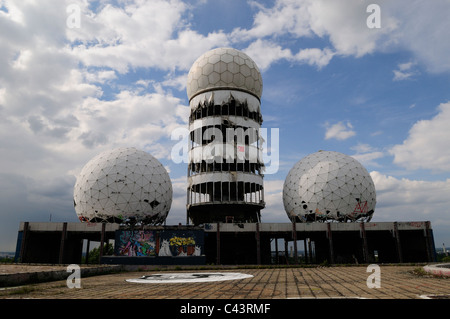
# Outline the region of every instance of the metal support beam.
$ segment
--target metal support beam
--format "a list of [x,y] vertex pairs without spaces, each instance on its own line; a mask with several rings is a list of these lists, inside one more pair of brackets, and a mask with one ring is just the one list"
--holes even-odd
[[64,256],[65,241],[67,234],[67,222],[64,222],[63,225],[63,229],[61,235],[60,247],[59,256],[59,264],[62,264],[64,259],[63,260]]

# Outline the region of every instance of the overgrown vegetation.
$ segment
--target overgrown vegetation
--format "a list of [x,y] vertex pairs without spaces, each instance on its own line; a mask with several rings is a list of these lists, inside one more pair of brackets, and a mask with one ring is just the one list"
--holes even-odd
[[12,263],[14,262],[14,258],[12,257],[1,257],[0,259],[0,263]]
[[450,256],[447,256],[443,254],[437,254],[437,262],[441,263],[445,263],[450,262]]
[[[88,260],[88,264],[99,264],[100,262],[100,247],[96,248],[95,248],[90,251],[89,250]],[[112,255],[114,254],[114,248],[112,244],[105,244],[103,250],[103,256]],[[85,257],[84,256],[82,262],[84,265],[85,261]]]

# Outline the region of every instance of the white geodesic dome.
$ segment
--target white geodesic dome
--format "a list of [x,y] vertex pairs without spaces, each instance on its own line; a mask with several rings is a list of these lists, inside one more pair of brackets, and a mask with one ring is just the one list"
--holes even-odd
[[188,75],[187,86],[187,93],[189,100],[198,94],[212,90],[227,89],[236,89],[251,93],[259,98],[261,97],[263,84],[261,74],[255,62],[249,56],[242,52],[233,48],[219,48],[208,51],[201,56],[193,63]]
[[369,221],[374,213],[376,202],[376,193],[374,184],[369,173],[358,161],[351,157],[341,153],[329,151],[320,151],[309,155],[297,162],[289,172],[284,183],[283,192],[283,203],[289,218],[298,222],[329,221],[339,221],[343,222],[354,221]]
[[163,223],[169,212],[172,201],[172,186],[170,178],[166,170],[158,160],[146,152],[132,148],[118,148],[98,154],[84,166],[77,179],[74,189],[74,204],[76,213],[81,222],[113,222],[120,223],[125,222],[149,224],[158,224]]

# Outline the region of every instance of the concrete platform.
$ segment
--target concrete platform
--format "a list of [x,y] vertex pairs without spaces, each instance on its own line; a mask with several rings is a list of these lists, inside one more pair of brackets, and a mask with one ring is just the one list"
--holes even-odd
[[[67,271],[67,265],[52,265],[30,264],[0,264],[0,287],[23,286],[23,285],[54,281],[62,280],[66,280],[71,273]],[[80,268],[80,272],[82,277],[96,276],[109,273],[117,272],[121,270],[121,267],[116,265],[82,265]]]
[[[419,275],[413,272],[423,267],[416,265],[380,265],[380,288],[368,288],[367,281],[371,274],[366,266],[346,266],[295,268],[261,268],[256,266],[250,267],[225,267],[205,268],[158,267],[135,268],[131,271],[87,277],[81,275],[81,288],[67,288],[66,279],[61,280],[0,289],[0,299],[80,299],[85,300],[96,299],[146,299],[180,299],[184,302],[197,300],[214,299],[228,302],[233,299],[242,300],[268,299],[272,300],[311,299],[423,299],[428,297],[433,299],[448,299],[450,295],[450,278],[427,275]],[[198,283],[142,284],[126,282],[126,280],[160,272],[167,270],[185,272],[211,272],[213,268],[213,272],[238,272],[254,276],[246,279],[217,282]],[[28,272],[48,271],[48,266],[30,266]],[[0,265],[0,272],[5,272],[5,267]],[[7,272],[14,273],[14,269],[8,268]],[[25,269],[17,268],[17,274]],[[53,271],[62,271],[60,268]]]

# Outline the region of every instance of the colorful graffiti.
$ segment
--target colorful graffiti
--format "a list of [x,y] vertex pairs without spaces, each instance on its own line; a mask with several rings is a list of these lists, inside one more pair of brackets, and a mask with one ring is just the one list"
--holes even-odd
[[204,244],[203,231],[161,231],[139,230],[121,230],[116,232],[115,253],[118,256],[201,256]]
[[362,214],[367,214],[368,210],[368,205],[367,201],[362,202],[358,199],[357,198],[357,203],[353,212],[353,214],[361,213]]
[[118,237],[118,243],[116,243],[116,255],[125,256],[155,256],[156,252],[155,250],[156,246],[155,235],[153,231],[143,230],[138,231],[121,231]]
[[202,254],[203,238],[204,237],[199,235],[204,233],[192,231],[188,231],[186,232],[165,232],[160,234],[161,242],[161,247],[158,256],[199,256]]

